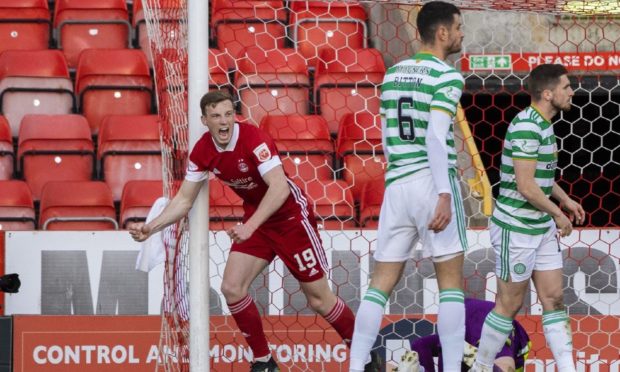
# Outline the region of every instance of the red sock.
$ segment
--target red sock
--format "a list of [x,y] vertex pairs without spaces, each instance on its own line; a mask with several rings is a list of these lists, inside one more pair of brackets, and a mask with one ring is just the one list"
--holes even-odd
[[350,308],[338,297],[336,304],[324,318],[339,334],[348,347],[350,347],[354,329],[355,321],[354,315]]
[[257,308],[252,298],[248,294],[243,299],[233,304],[228,304],[228,307],[239,328],[253,352],[254,359],[266,356],[270,354],[268,343],[263,330],[261,318]]

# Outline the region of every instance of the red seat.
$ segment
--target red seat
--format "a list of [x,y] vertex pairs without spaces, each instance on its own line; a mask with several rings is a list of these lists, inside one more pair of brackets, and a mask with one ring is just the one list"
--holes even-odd
[[315,115],[290,115],[286,116],[268,115],[263,117],[261,127],[275,140],[284,169],[292,179],[298,178],[305,181],[316,179],[330,180],[334,178],[333,165],[333,145],[326,122],[322,117]]
[[66,181],[62,182],[50,182],[46,184],[42,191],[40,207],[39,226],[41,230],[117,230],[118,226],[112,195],[107,185],[99,181]]
[[18,142],[18,165],[24,179],[29,185],[35,200],[39,200],[42,188],[50,181],[74,181],[89,180],[93,177],[94,147],[86,119],[79,115],[26,115],[22,121]]
[[36,225],[34,205],[30,190],[28,186],[25,182],[17,180],[2,180],[0,183],[0,230],[10,231],[11,230],[34,230]]
[[380,108],[380,89],[386,69],[381,53],[375,49],[364,49],[354,50],[346,48],[341,50],[325,49],[320,54],[321,60],[317,65],[314,84],[314,101],[317,105],[322,116],[327,120],[330,130],[334,134],[338,132],[338,125],[343,115],[347,113],[367,112],[378,113]]
[[152,84],[147,61],[143,52],[139,50],[116,49],[100,50],[89,49],[84,51],[80,56],[76,77],[76,86],[75,91],[78,98],[78,105],[80,110],[87,118],[91,126],[92,133],[97,135],[102,119],[108,115],[147,115],[151,113]]
[[245,54],[238,62],[238,69],[235,75],[235,84],[241,103],[241,113],[257,126],[266,114],[275,115],[308,114],[308,101],[310,86],[306,62],[302,56],[291,49],[284,49],[265,51],[257,47],[247,48]]
[[378,220],[385,190],[385,182],[382,180],[376,180],[366,183],[364,186],[361,193],[360,210],[360,223],[363,228],[374,229],[378,228]]
[[131,31],[128,12],[125,0],[56,0],[54,15],[54,30],[59,49],[63,51],[71,68],[76,68],[80,53],[86,49],[125,48],[129,47]]
[[210,212],[209,210],[210,221],[209,230],[225,230],[241,222],[244,214],[242,199],[229,187],[224,184],[217,178],[211,178],[209,181],[209,200]]
[[209,85],[209,89],[226,89],[233,93],[232,85],[228,74],[230,69],[235,65],[229,53],[216,49],[209,49],[209,58],[208,62],[209,66],[209,76],[210,80]]
[[120,227],[123,229],[128,229],[145,221],[151,208],[157,199],[163,196],[163,184],[161,180],[156,181],[134,180],[126,183],[123,189],[120,207]]
[[67,114],[72,113],[74,106],[73,87],[66,61],[62,53],[57,50],[16,50],[14,51],[6,51],[0,54],[0,109],[7,119],[11,127],[13,136],[17,137],[19,130],[19,125],[24,115],[29,114]]
[[6,50],[28,49],[33,50],[47,49],[49,47],[51,19],[47,0],[2,0],[0,3],[0,53]]
[[368,33],[366,27],[367,15],[365,9],[357,2],[294,1],[290,3],[290,22],[292,29],[292,37],[296,50],[306,57],[310,66],[314,66],[322,49],[339,49],[343,48],[356,49],[367,47],[367,37]]
[[345,228],[356,228],[354,205],[354,200],[348,185],[343,180],[333,180],[329,181],[323,180],[314,180],[299,186],[304,188],[308,197],[312,202],[317,216],[317,223],[322,224],[324,229],[333,230],[339,230]]
[[0,116],[0,180],[8,180],[12,178],[14,171],[14,157],[15,157],[13,148],[12,137],[9,125],[4,116]]
[[[164,2],[150,2],[151,7],[158,3],[161,7],[156,8],[158,16],[158,20],[160,27],[164,28],[168,31],[175,31],[176,35],[181,35],[180,31],[181,23],[179,22],[183,17],[182,13],[185,2],[181,0],[167,0]],[[133,4],[133,11],[132,24],[135,31],[135,46],[143,50],[146,56],[150,66],[153,66],[152,52],[149,44],[149,40],[146,27],[146,22],[142,0],[136,0]]]
[[103,179],[110,188],[115,200],[120,200],[124,186],[129,180],[162,180],[162,166],[159,124],[157,115],[144,115],[142,116],[109,116],[104,119],[98,138],[98,152],[97,157],[99,161]]
[[219,48],[226,51],[236,58],[246,47],[257,46],[264,50],[271,50],[285,47],[285,38],[286,12],[282,1],[252,1],[214,0],[212,4],[212,14],[211,21],[213,25],[213,34]]

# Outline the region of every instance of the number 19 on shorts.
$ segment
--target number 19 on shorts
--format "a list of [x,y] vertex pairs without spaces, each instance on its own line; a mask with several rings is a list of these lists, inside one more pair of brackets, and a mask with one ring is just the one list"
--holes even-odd
[[317,262],[313,250],[309,248],[305,250],[300,254],[298,253],[293,256],[297,263],[299,267],[299,271],[302,272],[315,266]]

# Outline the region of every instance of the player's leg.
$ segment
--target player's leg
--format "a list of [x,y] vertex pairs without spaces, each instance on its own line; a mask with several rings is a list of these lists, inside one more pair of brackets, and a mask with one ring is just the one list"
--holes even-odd
[[266,337],[263,330],[261,317],[254,301],[248,294],[248,290],[252,282],[272,260],[267,257],[261,258],[249,254],[233,250],[242,245],[234,245],[229,255],[225,266],[221,290],[231,314],[251,349],[252,349],[255,361],[267,363],[271,357],[271,354]]
[[573,356],[572,334],[570,320],[563,302],[563,285],[562,256],[554,229],[550,230],[543,239],[543,243],[538,251],[536,264],[532,278],[536,287],[538,296],[543,306],[543,328],[546,339],[554,356],[557,365],[558,371],[567,372],[575,371],[575,366]]

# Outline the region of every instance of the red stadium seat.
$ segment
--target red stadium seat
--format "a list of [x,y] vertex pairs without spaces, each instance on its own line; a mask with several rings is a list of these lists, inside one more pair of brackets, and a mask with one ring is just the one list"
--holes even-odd
[[99,161],[103,179],[110,188],[116,202],[121,199],[123,189],[126,183],[131,180],[162,180],[162,169],[161,150],[158,115],[144,115],[142,116],[109,116],[104,119],[98,138],[98,152],[97,157]]
[[[136,0],[133,4],[133,11],[132,24],[135,31],[135,40],[134,45],[144,51],[150,66],[153,66],[152,54],[150,49],[148,36],[146,28],[146,22],[142,0]],[[176,29],[180,27],[175,24],[183,18],[182,11],[185,3],[180,0],[167,0],[161,3],[162,7],[157,9],[158,15],[158,21],[162,27],[168,27],[171,29]],[[157,3],[158,2],[151,2],[150,4]]]
[[6,50],[19,50],[24,49],[35,50],[46,49],[49,47],[51,19],[47,0],[2,0],[0,3],[0,53]]
[[138,180],[127,182],[123,190],[120,207],[120,216],[119,220],[121,229],[128,229],[136,224],[143,223],[146,219],[151,208],[157,199],[163,196],[163,184],[161,180],[154,181]]
[[261,127],[275,140],[284,169],[291,179],[298,178],[305,181],[316,179],[330,180],[334,178],[333,165],[333,144],[325,121],[322,117],[315,115],[290,115],[286,116],[268,115],[263,117]]
[[76,86],[75,91],[78,98],[78,107],[88,120],[93,134],[97,134],[102,120],[106,115],[147,115],[151,113],[152,83],[146,58],[142,51],[122,49],[96,50],[90,49],[84,51],[80,56],[76,77]]
[[8,180],[12,178],[14,171],[14,159],[15,155],[14,153],[13,146],[12,137],[9,125],[4,116],[0,116],[0,180]]
[[45,184],[51,181],[76,181],[89,180],[93,177],[94,147],[88,125],[84,117],[77,115],[26,115],[22,121],[18,142],[18,166],[22,173],[24,179],[29,185],[35,200],[39,200],[41,191]]
[[210,230],[225,230],[241,222],[244,214],[242,199],[229,187],[224,184],[217,178],[211,178],[209,181],[209,202]]
[[234,65],[232,58],[229,53],[216,49],[209,49],[209,58],[208,62],[209,66],[209,76],[210,80],[209,85],[209,89],[227,89],[231,94],[233,91],[232,83],[230,80],[228,75],[229,71]]
[[313,180],[299,187],[305,188],[308,197],[313,204],[317,218],[317,223],[323,226],[324,229],[333,230],[339,230],[345,228],[356,228],[354,205],[354,200],[348,185],[343,180],[333,180],[329,181],[321,180]]
[[0,182],[0,230],[10,231],[11,230],[34,230],[36,226],[35,213],[34,205],[30,190],[28,186],[25,182],[17,180],[4,180]]
[[360,223],[363,228],[374,229],[378,228],[378,220],[385,190],[385,182],[382,180],[377,180],[366,183],[364,186],[361,193],[360,210]]
[[66,61],[62,53],[56,50],[16,50],[14,51],[6,51],[0,54],[0,109],[7,119],[11,127],[13,137],[17,137],[19,130],[19,126],[24,115],[29,114],[71,114],[74,108],[73,87]]
[[71,69],[77,66],[80,53],[86,49],[125,48],[129,47],[131,31],[128,12],[125,0],[56,0],[54,15],[54,31],[58,46],[64,53]]
[[330,130],[334,134],[338,132],[338,125],[343,115],[347,113],[367,112],[374,113],[379,113],[380,105],[380,89],[386,69],[381,53],[375,49],[364,49],[354,50],[346,48],[338,50],[328,49],[323,50],[320,55],[321,60],[317,65],[314,84],[314,101],[317,105],[322,116],[327,120]]
[[42,191],[40,207],[39,224],[40,230],[118,230],[118,225],[112,195],[107,185],[99,181],[65,181],[63,182],[50,182],[46,184]]
[[322,49],[339,49],[343,48],[356,49],[367,47],[367,37],[368,33],[366,27],[367,15],[365,9],[357,2],[294,1],[290,3],[290,22],[292,29],[292,37],[296,50],[306,57],[310,66],[314,66]]
[[246,47],[257,46],[264,50],[271,50],[285,47],[285,37],[286,12],[282,1],[252,1],[214,0],[212,4],[212,14],[211,21],[213,25],[213,34],[219,48],[226,51],[236,58]]
[[310,86],[306,62],[302,56],[290,49],[284,49],[265,51],[257,47],[247,48],[245,54],[238,62],[238,69],[235,75],[235,84],[241,103],[241,113],[257,126],[266,114],[273,115],[307,114],[309,109],[308,101]]

